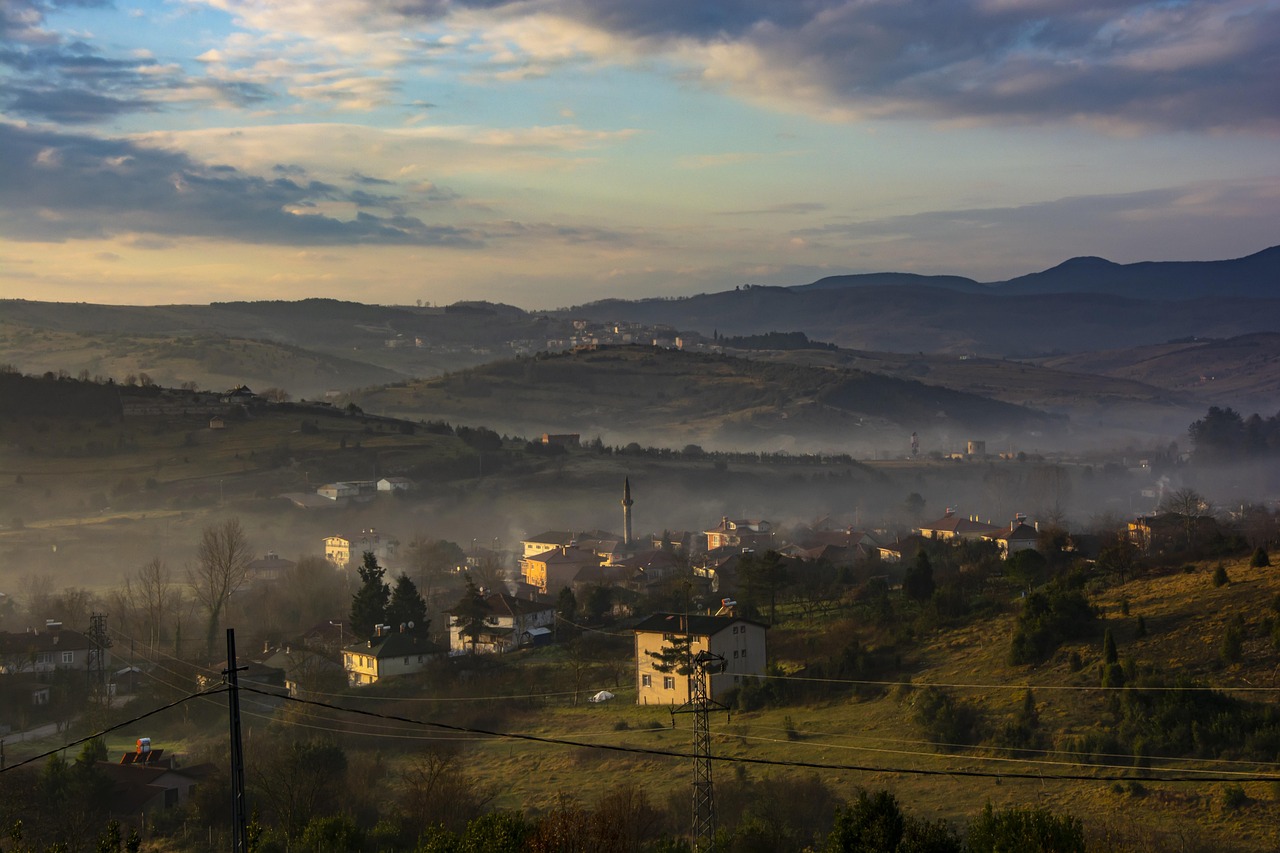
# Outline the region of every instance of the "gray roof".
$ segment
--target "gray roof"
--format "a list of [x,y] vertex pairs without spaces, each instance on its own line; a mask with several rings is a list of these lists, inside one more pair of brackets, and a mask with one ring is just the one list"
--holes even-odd
[[717,616],[698,614],[689,615],[665,613],[656,613],[644,619],[633,628],[637,632],[688,633],[698,636],[712,636],[736,624],[745,623],[764,628],[769,627],[762,623],[741,617]]

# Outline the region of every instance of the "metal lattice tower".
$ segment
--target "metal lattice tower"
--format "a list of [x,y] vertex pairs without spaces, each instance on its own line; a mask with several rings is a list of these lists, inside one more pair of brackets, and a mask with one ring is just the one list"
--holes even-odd
[[90,642],[86,665],[90,690],[101,702],[106,700],[106,650],[113,644],[106,631],[106,614],[91,613],[91,622],[87,637]]
[[710,699],[708,685],[710,675],[724,669],[725,661],[722,656],[703,651],[696,654],[690,662],[689,683],[689,701],[671,713],[692,713],[694,718],[693,733],[694,770],[692,806],[692,838],[694,851],[711,850],[716,832],[716,821],[709,721],[709,712],[712,708],[728,710],[725,705]]

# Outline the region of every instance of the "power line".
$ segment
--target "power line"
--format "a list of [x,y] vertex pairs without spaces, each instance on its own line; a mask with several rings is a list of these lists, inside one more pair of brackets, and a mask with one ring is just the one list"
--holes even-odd
[[[969,769],[941,769],[869,766],[820,762],[791,761],[737,756],[715,755],[712,760],[734,763],[857,772],[934,776],[1023,779],[1046,781],[1131,781],[1137,779],[1149,782],[1280,782],[1280,775],[1173,776],[1080,774],[1024,772],[1000,772]],[[602,750],[667,758],[692,759],[694,754],[640,747],[595,743],[515,732],[505,732],[410,718],[364,710],[344,708],[297,697],[280,697],[290,702],[321,707],[353,714],[497,738]],[[242,685],[241,690],[274,696],[278,694]]]
[[10,771],[55,754],[143,720],[161,712],[171,709],[193,699],[208,697],[226,690],[226,686],[220,684],[208,690],[187,695],[173,702],[79,739],[67,743],[61,746],[0,769],[0,773]]
[[[975,750],[979,749],[998,752],[1031,753],[1042,755],[1090,756],[1105,758],[1134,758],[1132,753],[1081,752],[1072,750],[1001,746],[985,744],[980,745],[897,738],[876,737],[847,733],[804,730],[800,743],[827,746],[838,749],[857,748],[842,744],[809,740],[810,735],[869,741],[880,743],[919,745],[954,750]],[[1224,765],[1239,765],[1260,766],[1269,762],[1237,759],[1202,759],[1152,755],[1142,757],[1147,761],[1173,762],[1177,761],[1210,763]],[[750,726],[761,730],[784,732],[788,729],[767,726]],[[746,737],[754,739],[768,739],[754,736],[723,733],[723,738]],[[1098,766],[1083,762],[1076,762],[1077,766]],[[797,743],[789,738],[788,743]],[[868,747],[869,752],[875,748]]]
[[765,679],[820,683],[826,683],[888,687],[966,689],[987,690],[1077,691],[1092,692],[1119,691],[1182,692],[1254,692],[1275,693],[1280,692],[1280,687],[1146,686],[1126,685],[1122,686],[1060,685],[1042,685],[999,683],[995,684],[865,680],[824,678],[775,674],[758,674],[751,677]]
[[[368,695],[344,693],[340,694],[320,691],[306,690],[310,695],[349,700],[396,702],[474,702],[500,700],[523,700],[551,698],[588,694],[594,691],[586,690],[546,692],[455,697],[401,697]],[[135,656],[172,675],[180,678],[185,676],[172,669],[164,666],[156,659],[148,656],[146,651],[138,650]],[[216,673],[214,669],[191,663],[182,659],[157,650],[151,650],[156,654],[167,659],[190,666],[210,674]],[[128,635],[113,629],[107,629],[122,639],[133,640]],[[629,687],[612,687],[610,691],[626,691]]]

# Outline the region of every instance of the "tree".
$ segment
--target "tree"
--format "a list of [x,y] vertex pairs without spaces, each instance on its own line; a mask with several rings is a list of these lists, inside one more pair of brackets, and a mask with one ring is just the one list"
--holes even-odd
[[647,651],[646,654],[654,661],[653,666],[656,671],[663,673],[674,673],[688,677],[693,673],[692,636],[686,632],[682,634],[673,634],[663,647],[657,651]]
[[1003,853],[1008,850],[1023,853],[1084,853],[1086,848],[1083,825],[1076,817],[1056,815],[1044,809],[1009,808],[996,812],[989,803],[981,815],[972,822],[967,832],[967,848],[974,853]]
[[908,567],[904,575],[902,588],[904,596],[916,602],[925,602],[931,598],[935,590],[935,585],[932,566],[927,553],[922,549],[917,552],[916,560],[913,565]]
[[474,655],[480,634],[484,632],[490,623],[490,613],[486,601],[471,576],[466,574],[466,586],[462,598],[452,611],[454,618],[454,627],[458,632],[459,637],[470,641],[472,654]]
[[880,790],[872,794],[860,789],[857,798],[849,807],[839,811],[825,848],[828,853],[878,853],[895,851],[905,831],[905,818],[895,797],[886,790]]
[[386,621],[395,626],[404,625],[409,633],[425,636],[428,628],[427,607],[415,584],[405,573],[398,577],[386,609]]
[[584,606],[587,619],[592,622],[601,622],[605,616],[611,612],[613,605],[613,589],[605,584],[596,584],[589,588]]
[[219,524],[208,526],[203,530],[195,565],[188,570],[188,580],[196,600],[206,613],[206,653],[212,656],[217,634],[228,599],[244,585],[252,553],[239,519],[233,517]]
[[255,759],[250,768],[250,781],[256,801],[264,803],[289,838],[297,838],[314,817],[333,813],[341,807],[347,769],[347,755],[335,742],[325,740],[268,744],[255,749]]
[[1208,409],[1205,417],[1192,423],[1188,431],[1197,459],[1218,460],[1233,458],[1239,455],[1245,448],[1245,425],[1241,415],[1233,409],[1214,406]]
[[577,605],[576,597],[570,587],[566,586],[561,589],[557,599],[556,611],[559,618],[567,622],[571,622],[576,619]]
[[1204,496],[1190,488],[1184,488],[1167,494],[1160,505],[1160,509],[1164,512],[1177,517],[1181,520],[1186,538],[1186,548],[1191,549],[1204,518],[1211,514],[1211,506]]
[[387,607],[390,595],[390,586],[382,580],[386,570],[379,566],[375,555],[371,552],[364,552],[363,565],[358,568],[361,585],[352,598],[349,620],[356,638],[368,638],[373,636],[378,625],[383,624],[387,615]]
[[453,573],[457,567],[463,565],[467,557],[460,545],[448,540],[417,536],[411,541],[406,550],[407,563],[412,570],[415,581],[425,600],[430,601],[437,582],[442,578]]

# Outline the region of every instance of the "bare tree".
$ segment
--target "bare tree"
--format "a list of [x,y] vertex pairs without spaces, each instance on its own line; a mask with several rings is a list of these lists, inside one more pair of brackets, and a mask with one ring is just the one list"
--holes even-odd
[[1200,528],[1212,520],[1213,511],[1211,505],[1203,495],[1191,488],[1183,488],[1166,495],[1161,503],[1160,510],[1178,517],[1182,522],[1186,539],[1186,547],[1191,550]]
[[229,597],[244,584],[252,556],[249,544],[238,518],[231,518],[221,523],[206,527],[203,531],[196,564],[188,569],[188,579],[196,601],[206,613],[206,652],[212,657],[217,632]]
[[123,587],[114,594],[114,610],[131,626],[130,633],[143,638],[153,652],[157,644],[165,638],[164,619],[173,610],[178,592],[174,586],[171,572],[160,557],[154,557],[133,575],[126,576]]

